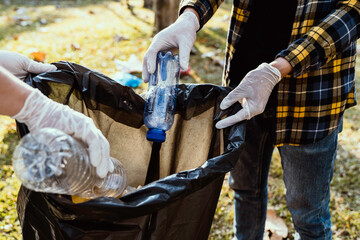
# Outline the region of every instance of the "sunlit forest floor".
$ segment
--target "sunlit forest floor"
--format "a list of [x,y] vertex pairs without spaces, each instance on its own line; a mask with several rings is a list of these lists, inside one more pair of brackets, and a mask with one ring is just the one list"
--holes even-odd
[[[127,61],[133,54],[141,61],[151,41],[153,34],[153,11],[143,8],[143,1],[129,1],[130,7],[123,1],[73,1],[54,1],[19,1],[15,4],[8,5],[0,4],[0,49],[19,52],[31,58],[34,52],[40,53],[48,63],[64,60],[77,63],[98,71],[112,77],[119,71],[116,66],[116,60]],[[360,179],[359,175],[360,161],[360,107],[356,106],[347,111],[344,118],[344,129],[339,138],[338,156],[336,161],[334,178],[332,184],[331,206],[334,239],[360,239]],[[191,70],[189,75],[180,79],[181,83],[206,83],[221,84],[222,68],[226,38],[231,6],[224,3],[207,25],[198,33],[198,37],[190,59]],[[7,117],[0,116],[0,239],[21,239],[21,231],[16,212],[16,197],[20,185],[13,173],[11,162],[12,152],[18,140],[14,121]],[[275,151],[273,158],[269,180],[269,208],[274,209],[277,215],[284,220],[289,230],[289,234],[286,239],[293,239],[294,231],[291,221],[291,217],[286,207],[285,192],[279,155]],[[214,219],[209,239],[229,239],[233,237],[232,223],[234,215],[232,200],[233,193],[225,180]],[[144,83],[134,90],[140,93],[144,91],[147,87]],[[357,85],[360,86],[360,79],[357,75]],[[357,63],[357,70],[360,71],[360,65]],[[358,91],[357,100],[360,100]]]

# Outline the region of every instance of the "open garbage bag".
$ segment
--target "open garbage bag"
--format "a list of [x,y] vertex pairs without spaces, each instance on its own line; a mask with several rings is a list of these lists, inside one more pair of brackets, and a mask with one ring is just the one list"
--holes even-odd
[[[57,62],[57,71],[27,77],[26,82],[30,85],[39,89],[51,99],[64,104],[92,118],[97,126],[109,141],[111,148],[111,156],[119,160],[126,168],[129,185],[134,187],[143,186],[138,190],[120,198],[112,198],[104,197],[75,204],[74,196],[40,193],[21,187],[18,196],[17,208],[24,239],[117,239],[169,239],[194,240],[207,239],[225,174],[231,170],[235,164],[244,140],[245,128],[243,123],[224,130],[224,134],[214,127],[215,123],[224,113],[220,112],[219,105],[230,89],[208,84],[179,84],[176,112],[174,124],[167,132],[166,140],[161,146],[156,170],[160,179],[145,185],[145,180],[148,172],[153,143],[146,140],[147,129],[143,123],[144,99],[130,88],[123,86],[102,74],[73,63]],[[28,131],[25,125],[18,123],[18,130],[21,136],[25,135]],[[236,111],[238,109],[230,109],[229,114]]]

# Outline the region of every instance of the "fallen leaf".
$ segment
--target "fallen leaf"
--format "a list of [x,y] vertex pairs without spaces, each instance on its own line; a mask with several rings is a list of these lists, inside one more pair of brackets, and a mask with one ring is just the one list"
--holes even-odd
[[272,233],[271,238],[270,236],[270,240],[283,240],[283,237],[275,233]]
[[35,61],[41,62],[45,62],[44,61],[46,57],[46,54],[42,52],[38,51],[36,52],[32,52],[31,55]]
[[288,229],[282,218],[281,219],[278,215],[277,217],[276,211],[272,209],[268,209],[267,212],[267,216],[265,226],[265,231],[269,231],[272,233],[271,236],[270,240],[282,240],[282,239],[287,237],[288,233]]
[[81,49],[79,44],[77,43],[72,43],[71,45],[71,49],[75,51],[78,50],[80,50]]
[[263,237],[263,239],[261,240],[270,240],[269,233],[270,232],[265,231]]
[[121,41],[128,40],[130,39],[126,37],[121,35],[116,34],[114,37],[114,42],[120,42]]

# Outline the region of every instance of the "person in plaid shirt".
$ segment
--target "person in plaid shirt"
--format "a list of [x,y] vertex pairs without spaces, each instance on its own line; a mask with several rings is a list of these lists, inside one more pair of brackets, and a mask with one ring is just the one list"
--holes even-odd
[[[223,84],[234,88],[221,103],[221,109],[225,109],[239,101],[243,107],[239,112],[220,121],[215,126],[220,129],[231,126],[246,119],[246,139],[243,152],[230,176],[229,182],[234,191],[235,213],[234,226],[236,239],[263,239],[267,202],[267,181],[270,163],[274,147],[278,148],[281,158],[286,189],[287,206],[291,213],[297,237],[303,239],[332,239],[329,205],[330,199],[330,186],[337,146],[337,135],[342,129],[342,119],[345,109],[356,105],[354,76],[356,53],[356,42],[360,34],[360,1],[354,0],[343,1],[337,0],[279,0],[275,1],[255,0],[234,0],[231,19],[227,38],[226,55],[223,79]],[[180,15],[176,22],[156,35],[144,57],[143,64],[143,78],[146,83],[150,73],[155,72],[156,52],[179,47],[180,63],[183,70],[188,68],[190,52],[196,39],[196,34],[215,13],[222,1],[208,0],[182,0],[180,6]]]

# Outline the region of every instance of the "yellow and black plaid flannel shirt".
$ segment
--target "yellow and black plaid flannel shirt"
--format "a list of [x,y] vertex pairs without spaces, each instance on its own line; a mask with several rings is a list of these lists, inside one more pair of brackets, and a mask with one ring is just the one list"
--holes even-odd
[[[302,145],[317,142],[331,133],[338,125],[345,110],[350,107],[356,105],[354,74],[355,76],[356,42],[360,34],[360,1],[356,0],[343,1],[335,0],[298,0],[295,18],[292,29],[291,38],[288,48],[282,51],[277,55],[286,58],[293,68],[292,73],[280,81],[278,88],[276,114],[276,134],[275,145]],[[223,80],[224,85],[229,85],[228,75],[230,62],[236,50],[235,46],[242,34],[251,11],[251,6],[254,0],[234,0],[228,35]],[[199,14],[201,27],[211,18],[222,2],[221,0],[182,0],[180,4],[180,13],[187,6],[193,7]]]

